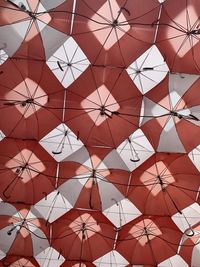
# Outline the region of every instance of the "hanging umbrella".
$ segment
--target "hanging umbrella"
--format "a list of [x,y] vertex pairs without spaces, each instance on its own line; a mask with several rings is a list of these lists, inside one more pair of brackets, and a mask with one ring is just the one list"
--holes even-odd
[[30,206],[16,204],[15,206],[9,204],[1,203],[1,207],[2,211],[1,212],[0,239],[0,245],[1,249],[8,255],[12,255],[24,257],[33,257],[45,249],[45,247],[49,246],[48,238],[49,236],[47,227],[45,225],[43,220],[37,217],[32,213],[33,211]]
[[[60,186],[58,189],[65,198],[70,202],[73,207],[78,208],[85,208],[92,209],[105,210],[109,208],[116,203],[112,200],[120,201],[124,199],[124,195],[113,185],[111,179],[118,181],[120,178],[128,181],[130,174],[125,165],[122,161],[121,162],[119,157],[116,162],[112,162],[112,154],[109,154],[110,150],[103,148],[92,148],[87,151],[84,147],[73,154],[68,158],[66,162],[61,163],[63,172],[66,168],[66,166],[70,164],[69,160],[73,161],[74,158],[77,162],[79,158],[79,163],[73,177]],[[65,177],[64,173],[60,176]],[[73,194],[69,192],[73,192]]]
[[177,213],[182,214],[182,210],[195,202],[200,183],[199,173],[189,159],[187,155],[181,154],[156,153],[149,159],[135,170],[132,173],[132,175],[127,196],[143,214],[154,215],[161,215],[159,216],[167,215],[171,216]]
[[95,265],[98,267],[108,267],[110,266],[123,267],[127,266],[128,262],[124,257],[115,250],[113,250],[111,251],[102,257],[94,261]]
[[120,144],[116,150],[129,169],[131,171],[132,171],[142,164],[144,162],[150,157],[154,154],[154,149],[150,143],[141,129],[138,129],[132,134],[123,142]]
[[[28,0],[18,1],[11,0],[7,1],[1,1],[0,28],[0,32],[2,37],[0,45],[5,48],[6,53],[10,56],[12,56],[22,44],[26,46],[32,45],[34,43],[40,48],[33,52],[33,49],[29,49],[29,54],[25,57],[29,57],[32,55],[36,55],[42,58],[48,58],[66,39],[66,34],[58,30],[63,29],[63,25],[65,21],[65,25],[66,32],[69,32],[70,28],[70,21],[71,16],[68,12],[68,15],[65,14],[65,20],[64,19],[64,13],[61,18],[61,13],[60,15],[60,19],[56,18],[55,13],[48,12],[43,5],[41,1],[35,1],[33,2]],[[72,1],[66,1],[69,3],[62,5],[70,11],[71,11],[72,5]]]
[[53,238],[52,246],[64,256],[66,260],[93,262],[96,259],[105,254],[112,249],[114,244],[115,234],[114,227],[110,221],[98,211],[80,210],[75,209],[70,211],[52,224],[52,240]]
[[[0,97],[0,114],[1,118],[0,127],[6,136],[17,138],[40,139],[55,127],[61,123],[63,111],[62,110],[64,103],[64,91],[60,83],[56,81],[48,68],[45,64],[40,64],[40,62],[30,61],[19,61],[17,64],[15,60],[10,60],[1,66],[3,73],[0,77],[1,90]],[[12,72],[12,79],[9,78],[9,73]],[[47,79],[51,84],[51,86],[47,86]]]
[[141,128],[151,143],[153,147],[159,151],[168,152],[189,152],[196,147],[199,143],[198,139],[200,122],[199,107],[200,100],[198,91],[199,83],[199,76],[186,74],[170,74],[157,86],[146,94],[144,98],[143,114],[142,115],[143,119],[141,123]]
[[[91,0],[87,1],[77,1],[75,12],[76,12],[74,19],[74,25],[72,35],[88,56],[89,60],[94,64],[102,64],[118,66],[124,66],[128,65],[141,54],[153,44],[156,28],[151,27],[152,23],[158,19],[159,15],[160,6],[158,2],[154,0],[147,1],[140,1],[136,0],[128,1],[114,0],[111,2],[104,0],[99,1],[95,3]],[[90,46],[88,46],[88,40],[90,40]]]
[[183,258],[176,254],[176,255],[173,256],[165,260],[157,265],[130,265],[132,264],[125,266],[128,267],[188,267],[187,263],[183,260]]
[[[101,67],[90,67],[73,83],[67,91],[67,98],[66,105],[68,109],[66,112],[66,117],[65,122],[75,134],[78,133],[80,139],[86,146],[104,146],[115,147],[121,143],[128,136],[137,129],[139,121],[139,115],[142,99],[139,90],[135,87],[125,71],[114,69],[109,69]],[[127,93],[124,95],[120,88],[125,86],[126,86]],[[134,114],[134,116],[130,116],[130,114]]]
[[132,264],[144,264],[156,266],[161,262],[166,259],[176,254],[178,249],[179,244],[182,234],[176,226],[169,217],[165,217],[147,216],[142,215],[142,216],[130,222],[122,228],[119,232],[118,243],[117,241],[116,250],[123,256]]
[[188,0],[184,0],[180,2],[171,0],[165,1],[162,5],[162,10],[161,15],[159,21],[154,23],[155,25],[159,25],[156,43],[162,54],[163,54],[170,69],[175,72],[199,73],[199,36],[200,32],[199,25],[199,13],[200,9],[198,1]]
[[200,265],[199,261],[200,251],[200,227],[199,222],[191,228],[187,229],[180,245],[180,254],[187,263],[190,266],[194,266],[199,267]]
[[[6,53],[3,49],[0,49],[0,65],[1,65],[8,59],[8,55]],[[0,73],[1,74],[2,74],[2,70]]]
[[129,75],[135,84],[144,95],[146,93],[162,81],[167,74],[169,69],[162,55],[158,49],[155,45],[153,45],[131,64],[127,69],[127,71]]
[[30,140],[21,140],[5,138],[0,143],[0,161],[1,183],[0,194],[2,199],[6,201],[21,201],[27,203],[35,203],[46,195],[50,192],[54,190],[56,182],[56,175],[57,165],[53,158],[46,153],[46,152],[36,141]]
[[27,267],[39,267],[39,265],[35,259],[30,257],[11,256],[7,256],[6,258],[0,261],[0,266],[3,267],[9,266],[12,267],[22,267],[20,266]]
[[94,267],[97,266],[92,263],[84,261],[66,261],[59,267]]
[[47,64],[57,78],[62,84],[66,89],[69,86],[86,70],[90,63],[87,58],[86,56],[76,42],[72,37],[69,37],[63,45],[48,59]]
[[[53,267],[59,267],[65,260],[63,256],[57,251],[52,247],[50,246],[35,256],[35,258],[39,264],[39,266],[52,266],[53,263]],[[51,225],[50,228],[51,229]],[[51,230],[49,231],[51,232]]]
[[78,150],[80,150],[82,146],[83,148],[83,143],[79,140],[78,136],[75,135],[66,124],[62,123],[59,125],[49,133],[40,140],[40,144],[55,160],[59,162],[63,160],[65,160]]

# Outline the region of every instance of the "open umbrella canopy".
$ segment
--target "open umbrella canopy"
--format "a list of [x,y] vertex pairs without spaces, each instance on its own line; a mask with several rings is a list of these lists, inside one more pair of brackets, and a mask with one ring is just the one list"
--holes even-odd
[[71,210],[65,215],[60,218],[60,220],[56,221],[52,224],[52,238],[56,240],[52,242],[52,246],[64,256],[68,260],[90,261],[91,262],[110,251],[113,247],[116,233],[115,232],[114,227],[110,221],[98,211],[76,210]]
[[1,245],[1,250],[9,255],[18,255],[22,257],[31,257],[37,255],[47,247],[49,243],[48,240],[49,232],[44,220],[35,216],[31,207],[26,205],[18,204],[14,206],[10,204],[1,203],[1,210],[7,210],[2,215],[1,211],[1,223],[0,227]]
[[56,183],[55,177],[57,168],[57,165],[55,161],[36,141],[32,140],[18,140],[10,138],[6,138],[0,143],[0,147],[1,152],[0,157],[1,186],[0,193],[2,199],[6,201],[17,202],[17,201],[34,204],[35,203],[46,195],[53,190]]
[[[43,55],[47,58],[65,41],[66,37],[65,33],[70,33],[70,29],[71,13],[64,14],[57,16],[56,14],[60,13],[58,9],[62,10],[64,9],[71,10],[73,2],[71,1],[67,1],[68,3],[49,5],[38,0],[34,1],[25,0],[21,1],[12,0],[4,1],[2,0],[0,3],[1,4],[0,23],[1,27],[0,32],[2,34],[1,43],[1,47],[6,51],[9,56],[13,56],[13,55],[22,44],[27,46],[32,45],[31,42],[38,46],[39,50],[43,51]],[[42,54],[38,51],[36,53],[40,53],[40,57]],[[46,41],[50,38],[50,42]],[[65,27],[62,25],[65,24]]]
[[165,57],[169,67],[173,71],[178,72],[195,73],[199,73],[199,32],[199,11],[200,7],[198,1],[192,0],[188,0],[178,1],[166,0],[162,6],[162,10],[159,22],[159,26],[156,42],[161,52]]
[[0,266],[55,267],[199,267],[200,181],[200,56],[199,51],[200,21],[199,17],[200,5],[198,0],[46,0],[0,0]]
[[[132,173],[131,179],[127,196],[144,214],[167,215],[172,215],[176,213],[181,213],[183,209],[194,203],[196,199],[199,188],[200,178],[199,173],[190,160],[187,155],[179,154],[156,153],[149,159],[135,170]],[[155,204],[159,202],[159,206]],[[138,198],[140,194],[141,198]]]
[[142,216],[130,222],[125,226],[122,229],[119,233],[119,241],[115,249],[120,252],[127,260],[133,264],[148,264],[157,266],[161,262],[166,259],[176,254],[179,243],[182,235],[176,225],[172,222],[170,218],[157,217],[149,216]]
[[7,256],[6,258],[0,261],[0,266],[3,267],[7,266],[16,267],[24,266],[25,267],[39,267],[39,265],[35,259],[30,257],[26,257],[12,256]]

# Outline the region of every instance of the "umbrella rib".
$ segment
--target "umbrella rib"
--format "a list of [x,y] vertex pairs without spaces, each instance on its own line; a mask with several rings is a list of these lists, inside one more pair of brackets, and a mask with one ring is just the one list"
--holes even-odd
[[104,48],[104,47],[110,36],[113,31],[113,27],[108,26],[110,27],[107,28],[111,28],[106,38],[103,43],[102,45],[101,43],[101,47],[98,53],[97,52],[97,56],[96,56],[93,64],[97,64],[96,63],[101,53]]

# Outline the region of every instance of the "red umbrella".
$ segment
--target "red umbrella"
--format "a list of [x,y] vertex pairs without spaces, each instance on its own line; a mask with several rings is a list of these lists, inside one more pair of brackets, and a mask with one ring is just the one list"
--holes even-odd
[[176,226],[169,217],[144,216],[140,216],[140,217],[130,222],[126,225],[119,231],[119,235],[116,247],[116,250],[120,253],[132,264],[138,264],[157,265],[164,260],[176,254],[182,234]]
[[[119,201],[124,199],[124,195],[112,184],[112,181],[118,181],[118,179],[129,180],[130,173],[126,166],[120,158],[115,158],[115,162],[113,159],[113,154],[110,149],[104,148],[87,148],[83,147],[77,151],[64,161],[60,163],[61,169],[59,173],[61,178],[57,185],[60,185],[57,190],[71,203],[71,205],[77,208],[84,208],[98,210],[105,210],[109,208],[116,203],[112,200]],[[71,168],[70,166],[76,166],[76,170],[74,167],[74,174],[70,179],[63,183],[66,179],[61,179],[65,177]],[[73,194],[70,193],[73,187]],[[72,162],[74,161],[78,163]]]
[[6,258],[1,260],[0,262],[0,266],[3,267],[9,266],[12,267],[22,267],[20,266],[27,267],[39,267],[39,265],[35,259],[31,257],[27,257],[13,256],[7,256]]
[[54,190],[56,182],[56,175],[57,165],[55,161],[36,141],[30,140],[20,140],[5,138],[0,143],[0,161],[1,183],[0,194],[2,199],[6,201],[12,201],[10,202],[21,201],[27,203],[35,203],[46,195],[50,192]]
[[183,237],[180,248],[180,252],[179,252],[183,259],[187,262],[189,266],[199,266],[199,257],[200,253],[199,248],[200,228],[200,227],[199,223],[194,226],[189,228],[185,231],[185,235]]
[[[90,146],[104,146],[115,147],[119,144],[134,131],[137,129],[139,121],[139,116],[142,98],[140,93],[129,78],[127,72],[117,69],[107,69],[100,67],[91,67],[84,72],[70,87],[67,91],[67,101],[66,105],[68,108],[65,121],[66,123],[85,145]],[[127,93],[123,94],[121,87],[123,87],[126,86]],[[130,116],[130,114],[134,114],[134,116]]]
[[[0,76],[1,89],[0,98],[0,114],[1,118],[0,127],[6,136],[18,138],[31,138],[40,139],[55,127],[61,123],[63,111],[62,110],[64,103],[64,92],[63,88],[60,84],[54,77],[54,76],[46,65],[46,64],[33,61],[19,60],[19,62],[13,59],[8,61],[2,65],[2,73]],[[9,79],[9,73],[12,72],[12,79]],[[47,86],[47,79],[51,84],[51,86]]]
[[190,160],[187,155],[181,154],[156,153],[144,163],[131,173],[132,175],[127,196],[142,213],[152,215],[172,215],[178,212],[181,214],[183,209],[195,202],[200,183],[200,178],[199,173]]
[[197,137],[200,133],[200,116],[199,112],[200,100],[199,87],[200,81],[198,75],[180,74],[169,74],[160,84],[150,91],[144,96],[144,107],[142,117],[141,127],[147,137],[153,146],[157,151],[170,152],[189,152],[199,144],[199,141]]
[[[151,24],[158,19],[160,7],[159,3],[155,0],[145,1],[134,0],[130,1],[118,0],[113,0],[111,5],[110,1],[102,0],[95,3],[91,0],[87,1],[77,1],[75,18],[74,19],[74,25],[72,34],[78,44],[82,47],[83,51],[87,54],[90,61],[95,64],[102,64],[119,66],[120,65],[128,65],[141,54],[150,47],[154,40],[155,28],[151,27]],[[88,46],[88,40],[90,40],[90,46]]]
[[58,251],[65,257],[67,261],[86,261],[92,262],[96,259],[103,255],[112,250],[114,244],[115,234],[114,227],[110,221],[98,211],[84,210],[79,210],[75,209],[77,210],[72,210],[67,213],[58,220],[52,223],[52,240],[53,238],[52,246]]
[[[59,11],[55,3],[53,10],[51,5],[49,5],[46,3],[43,5],[42,1],[30,1],[18,2],[11,0],[6,1],[1,1],[0,22],[1,27],[0,32],[2,36],[1,43],[1,47],[5,46],[5,50],[9,56],[13,56],[13,55],[22,44],[33,49],[29,49],[29,54],[23,54],[27,57],[35,55],[39,56],[43,58],[48,58],[67,38],[65,33],[70,33],[71,16],[71,12],[73,1],[67,1],[58,7],[63,11],[63,9],[69,10],[67,14]],[[38,49],[34,49],[33,43],[38,47]]]
[[44,220],[38,217],[33,214],[34,210],[32,210],[30,206],[22,205],[15,205],[15,206],[8,204],[1,203],[1,208],[4,212],[0,214],[1,220],[0,228],[1,244],[1,250],[7,254],[12,256],[12,255],[24,257],[32,257],[36,255],[42,251],[49,246],[48,237],[49,237],[49,233]]
[[83,261],[82,261],[66,261],[59,267],[94,267],[97,266],[92,263]]
[[[167,63],[170,69],[175,72],[194,73],[198,74],[200,69],[199,60],[200,60],[199,53],[199,38],[200,30],[199,17],[200,7],[198,1],[192,0],[187,0],[180,1],[167,0],[162,5],[162,9],[161,16],[159,22],[158,33],[157,35],[156,44],[164,56]],[[158,24],[156,21],[155,24]]]

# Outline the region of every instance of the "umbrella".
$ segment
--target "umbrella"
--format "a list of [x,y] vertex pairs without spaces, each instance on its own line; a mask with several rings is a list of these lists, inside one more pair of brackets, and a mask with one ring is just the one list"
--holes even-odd
[[[154,0],[147,1],[141,1],[135,0],[129,1],[113,0],[111,5],[111,2],[105,0],[101,0],[94,4],[93,0],[83,1],[77,1],[75,12],[74,23],[72,34],[78,44],[82,47],[84,52],[88,55],[89,60],[94,64],[102,64],[118,66],[122,65],[123,66],[128,65],[141,54],[150,47],[152,42],[153,42],[156,29],[150,25],[159,18],[159,14],[160,6],[158,2]],[[88,45],[88,38],[90,41],[90,48]]]
[[102,257],[94,261],[95,265],[98,267],[107,267],[112,266],[121,267],[125,267],[128,263],[128,261],[119,253],[115,250],[113,250],[111,251]]
[[[125,165],[119,158],[116,162],[112,163],[112,154],[109,154],[110,150],[101,148],[92,148],[88,150],[84,147],[68,157],[66,162],[61,163],[63,171],[59,173],[63,177],[65,177],[64,172],[68,165],[70,165],[73,160],[79,161],[77,165],[75,172],[73,177],[61,185],[58,189],[61,193],[71,204],[73,206],[77,208],[85,208],[92,209],[105,210],[109,208],[115,204],[115,201],[120,201],[124,199],[124,195],[113,185],[111,179],[118,181],[120,179],[128,180],[130,174]],[[115,164],[116,169],[114,169],[112,164]]]
[[[171,71],[178,72],[195,73],[199,73],[199,32],[199,15],[200,8],[197,1],[189,0],[190,1],[184,0],[180,2],[171,0],[164,2],[162,6],[162,10],[159,22],[158,32],[156,42],[156,44],[164,56],[169,67]],[[155,24],[158,24],[156,21]]]
[[115,234],[114,227],[110,221],[98,211],[84,210],[73,209],[63,216],[58,220],[52,223],[52,237],[53,239],[52,246],[64,256],[67,260],[80,261],[87,261],[92,262],[103,255],[112,250],[114,244]]
[[[62,86],[55,79],[48,67],[43,62],[42,66],[39,62],[31,61],[20,61],[10,60],[1,66],[3,73],[0,77],[1,90],[0,97],[0,112],[1,118],[0,127],[6,136],[10,136],[20,138],[31,138],[40,139],[55,127],[61,123],[63,113],[62,108],[64,104],[64,91]],[[9,80],[9,72],[12,72],[13,78]],[[47,78],[50,83],[51,81],[51,86],[47,86]],[[6,71],[8,67],[10,71]],[[42,124],[45,127],[41,127]]]
[[[67,91],[67,99],[66,103],[67,107],[65,122],[75,134],[78,133],[80,139],[86,146],[103,146],[116,147],[138,128],[139,120],[139,116],[142,98],[140,93],[129,78],[125,70],[110,69],[99,67],[90,67],[73,83]],[[124,95],[120,88],[124,86],[126,84],[127,95]],[[130,114],[134,114],[134,116],[130,116]]]
[[83,144],[78,137],[71,130],[66,124],[62,123],[59,125],[49,133],[40,140],[40,144],[55,160],[61,162],[59,161],[68,160],[66,159],[75,152],[83,147]]
[[69,37],[63,45],[48,59],[47,64],[57,78],[62,84],[66,89],[69,86],[86,70],[90,63],[87,58],[86,56],[76,42],[72,37]]
[[199,173],[190,160],[187,155],[181,154],[156,153],[144,163],[131,173],[132,175],[127,196],[142,213],[150,215],[150,214],[163,216],[164,215],[169,215],[171,216],[177,213],[182,214],[182,210],[195,202],[200,183]]
[[176,226],[169,217],[165,217],[147,216],[143,215],[125,225],[119,232],[118,241],[116,246],[116,250],[132,264],[144,264],[156,266],[161,262],[170,257],[176,254],[178,249],[179,244],[182,234]]
[[0,246],[2,251],[3,251],[8,255],[12,255],[24,257],[33,257],[45,249],[45,247],[49,246],[48,237],[49,236],[47,227],[45,226],[44,221],[37,216],[37,217],[33,214],[34,210],[29,206],[18,204],[14,206],[10,204],[1,203],[1,221],[0,230],[1,242]]
[[168,67],[162,55],[158,49],[155,45],[153,45],[138,58],[127,68],[127,72],[135,84],[144,95],[146,93],[162,81],[166,75],[168,71]]
[[[1,48],[0,51],[0,65],[2,65],[8,58],[8,56],[5,51]],[[0,72],[1,74],[3,73],[1,72]]]
[[56,175],[57,165],[55,161],[36,141],[30,140],[18,140],[14,139],[4,138],[0,143],[0,161],[1,183],[0,194],[2,199],[6,201],[21,201],[27,203],[35,203],[46,195],[50,192],[54,190],[56,182]]
[[52,266],[52,263],[54,267],[59,267],[64,261],[65,260],[63,256],[57,251],[53,248],[54,247],[49,246],[41,252],[35,256],[35,258],[39,264],[39,266]]
[[199,117],[199,100],[200,100],[198,91],[199,83],[199,76],[186,74],[169,74],[160,84],[150,91],[144,96],[144,107],[142,117],[141,128],[151,143],[153,147],[159,151],[168,152],[189,152],[197,146],[200,142],[195,138],[199,133],[200,126]]
[[97,266],[92,263],[84,261],[66,261],[60,266],[63,267],[94,267]]
[[116,150],[131,172],[135,169],[148,159],[148,158],[154,154],[154,149],[150,143],[141,129],[138,129],[132,134],[123,142],[118,146]]
[[200,235],[200,230],[199,221],[198,223],[191,228],[191,227],[185,231],[185,236],[183,236],[182,241],[180,245],[180,250],[179,252],[182,257],[187,263],[190,266],[195,266],[199,267],[200,265],[199,261],[200,249],[199,241]]
[[35,259],[30,257],[11,256],[7,256],[6,258],[0,261],[0,266],[3,267],[9,266],[14,267],[21,267],[19,266],[28,267],[39,267],[39,265]]
[[[32,55],[37,55],[43,58],[48,58],[66,39],[66,33],[60,32],[57,28],[61,30],[65,21],[65,29],[70,29],[70,15],[65,16],[65,20],[61,18],[61,19],[56,18],[55,13],[48,12],[44,7],[41,1],[34,1],[34,4],[32,1],[26,0],[19,2],[11,0],[7,1],[1,1],[1,5],[0,24],[1,25],[0,32],[2,37],[1,42],[1,47],[5,46],[5,51],[9,56],[13,56],[13,55],[21,45],[29,46],[34,43],[40,48],[33,52],[29,48],[29,54],[25,57],[29,57]],[[67,1],[68,3],[63,5],[61,8],[66,7],[69,11],[72,7],[72,1]]]

